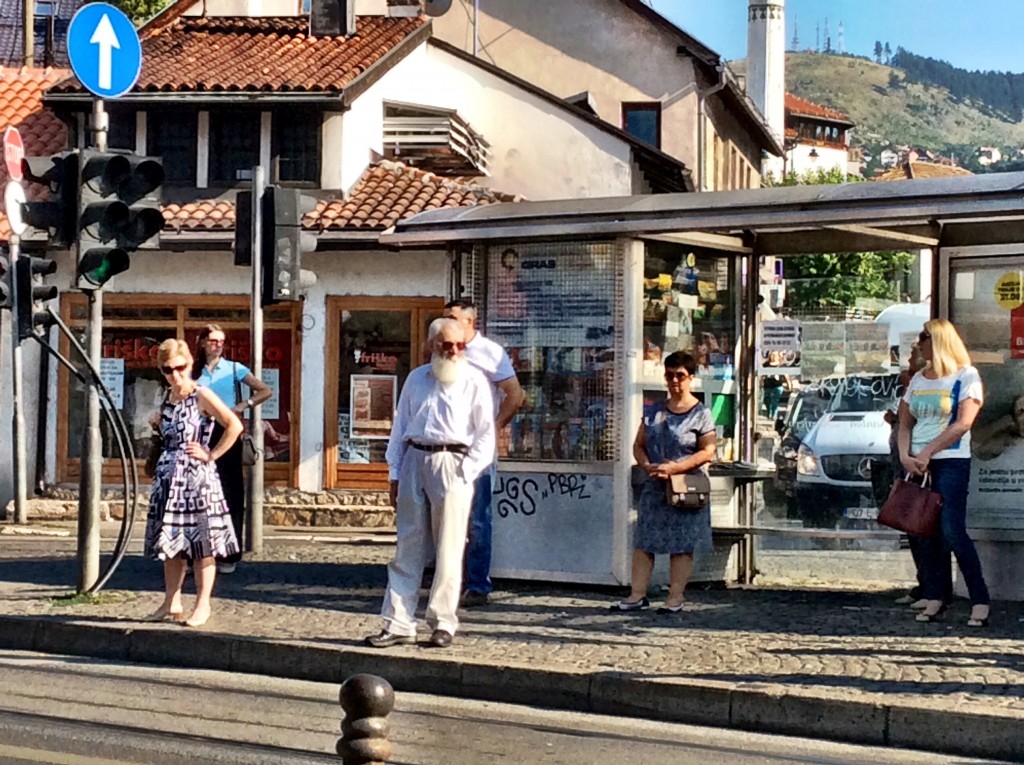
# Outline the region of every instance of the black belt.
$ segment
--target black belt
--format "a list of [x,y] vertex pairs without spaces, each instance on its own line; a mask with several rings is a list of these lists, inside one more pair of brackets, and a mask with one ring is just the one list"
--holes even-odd
[[468,454],[468,446],[456,443],[450,444],[421,444],[414,441],[408,441],[409,445],[419,450],[433,453],[436,452],[449,452],[461,454]]

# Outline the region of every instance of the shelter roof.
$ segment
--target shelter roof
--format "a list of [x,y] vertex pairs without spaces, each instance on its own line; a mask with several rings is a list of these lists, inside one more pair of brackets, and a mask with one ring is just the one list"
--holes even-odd
[[653,237],[703,244],[725,251],[780,255],[839,251],[854,252],[903,247],[941,247],[1024,242],[1024,172],[901,181],[883,184],[859,183],[801,186],[693,194],[674,194],[524,203],[509,206],[428,212],[400,222],[380,239],[384,244],[421,246],[460,241],[488,240],[608,238],[618,236]]

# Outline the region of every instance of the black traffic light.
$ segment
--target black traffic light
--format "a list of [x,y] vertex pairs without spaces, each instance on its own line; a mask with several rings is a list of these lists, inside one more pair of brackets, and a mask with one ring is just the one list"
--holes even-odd
[[159,249],[159,233],[164,223],[160,205],[164,172],[160,159],[115,152],[84,151],[81,156],[80,179],[79,251],[76,275],[79,289],[101,288],[110,278],[129,269],[129,254],[140,249]]
[[265,190],[262,225],[261,260],[263,268],[262,305],[268,305],[278,302],[299,300],[301,291],[315,282],[315,274],[301,268],[303,254],[315,251],[317,244],[316,236],[311,232],[303,230],[301,223],[304,216],[316,209],[317,201],[315,197],[303,193],[299,190],[270,186]]
[[75,242],[78,233],[79,193],[79,156],[77,152],[66,152],[58,155],[23,158],[23,169],[26,180],[46,186],[50,198],[25,202],[21,207],[26,229],[21,236],[22,241],[44,242],[57,247],[69,247]]
[[11,281],[12,277],[9,258],[6,253],[0,253],[0,309],[9,309],[12,307],[11,298]]
[[53,321],[46,309],[44,302],[58,297],[58,288],[54,285],[44,285],[43,276],[55,273],[57,269],[57,263],[51,259],[22,255],[17,260],[15,266],[18,295],[18,334],[20,339],[25,339],[34,334],[42,336]]

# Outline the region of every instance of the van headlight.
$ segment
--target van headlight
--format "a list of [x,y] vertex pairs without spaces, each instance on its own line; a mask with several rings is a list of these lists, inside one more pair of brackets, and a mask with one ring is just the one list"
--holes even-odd
[[801,475],[817,475],[819,472],[819,460],[812,450],[805,445],[801,444],[797,453],[797,472]]

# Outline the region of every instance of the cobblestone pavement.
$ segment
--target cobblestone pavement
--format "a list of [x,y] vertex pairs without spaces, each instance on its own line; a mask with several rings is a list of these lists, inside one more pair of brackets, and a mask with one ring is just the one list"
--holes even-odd
[[[966,628],[967,603],[958,601],[941,624],[918,624],[906,608],[893,605],[894,591],[839,591],[751,588],[695,588],[688,592],[688,604],[680,615],[610,613],[606,607],[624,593],[618,589],[500,581],[490,606],[462,611],[463,622],[454,646],[437,657],[443,661],[463,659],[503,666],[586,671],[612,670],[659,680],[683,679],[749,684],[758,688],[801,688],[842,698],[1024,716],[1024,611],[1019,604],[995,604],[991,626],[983,631]],[[359,645],[362,637],[379,629],[378,612],[392,546],[373,537],[344,541],[268,540],[264,555],[244,562],[233,575],[218,578],[214,615],[206,631],[348,648]],[[129,625],[137,629],[181,629],[175,626],[131,623],[156,608],[162,584],[160,568],[133,551],[118,570],[101,604],[65,606],[52,599],[69,593],[75,579],[74,540],[0,537],[0,614],[43,615],[64,620]],[[389,651],[423,657],[423,649],[404,645]]]

